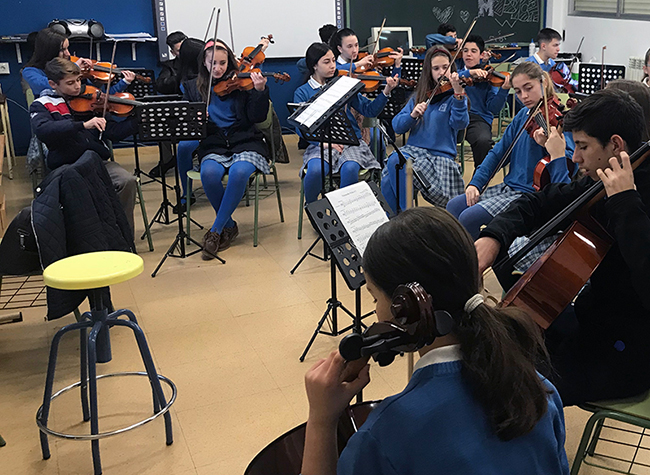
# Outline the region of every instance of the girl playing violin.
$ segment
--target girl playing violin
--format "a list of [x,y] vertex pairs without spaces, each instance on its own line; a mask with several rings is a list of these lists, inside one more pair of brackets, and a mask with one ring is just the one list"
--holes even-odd
[[[560,134],[555,128],[551,128],[550,137],[545,136],[540,127],[535,133],[535,138],[524,132],[515,144],[515,139],[532,112],[544,97],[543,87],[549,101],[554,95],[553,85],[549,77],[536,63],[524,62],[516,67],[511,76],[511,81],[517,96],[525,106],[515,117],[504,133],[503,137],[489,153],[483,162],[476,170],[464,194],[456,197],[449,201],[447,208],[466,228],[475,240],[478,236],[481,226],[488,223],[515,199],[524,193],[535,191],[533,187],[534,169],[538,162],[543,158],[550,155],[551,162],[547,167],[551,182],[570,182],[567,162],[572,158],[574,147],[573,140],[570,133]],[[490,180],[496,173],[498,164],[513,143],[513,147],[503,166],[509,164],[509,171],[501,184],[486,188]],[[544,113],[543,103],[539,113]]]
[[[359,42],[357,36],[353,30],[349,28],[343,28],[331,36],[330,45],[336,58],[336,65],[337,69],[351,70],[354,72],[357,68],[370,69],[375,67],[373,63],[374,59],[372,55],[368,54],[359,60]],[[403,54],[402,48],[397,48],[399,49],[388,56],[395,61],[392,75],[396,75],[401,76],[401,61]]]
[[[34,52],[26,66],[22,71],[22,76],[32,90],[35,97],[39,97],[42,91],[50,88],[47,77],[44,71],[45,65],[52,59],[56,57],[70,60],[69,45],[69,41],[64,35],[49,28],[45,28],[38,33],[36,37]],[[124,70],[120,72],[125,76],[117,83],[110,88],[110,94],[114,94],[119,92],[123,92],[135,78],[134,72]],[[88,67],[92,67],[92,63],[89,59],[83,58],[79,58],[76,63],[81,68]]]
[[[313,43],[306,51],[306,63],[311,75],[307,83],[295,90],[294,97],[294,102],[306,102],[313,96],[335,75],[337,70],[333,52],[326,43]],[[379,169],[380,166],[367,144],[361,140],[359,146],[345,146],[333,144],[332,156],[334,172],[340,172],[341,177],[340,186],[344,187],[357,182],[360,169]],[[361,131],[352,114],[351,107],[366,117],[375,117],[382,111],[388,100],[388,94],[398,85],[398,79],[394,77],[388,77],[382,94],[373,101],[358,93],[349,103],[347,114],[358,138],[361,139]],[[303,169],[307,168],[304,178],[304,191],[306,204],[316,200],[321,189],[321,157],[319,144],[312,142],[303,154]],[[328,173],[330,164],[325,163],[325,173]]]
[[569,468],[564,448],[565,432],[562,404],[554,386],[536,372],[536,362],[546,359],[541,333],[531,319],[516,310],[498,310],[485,304],[479,290],[480,275],[472,238],[449,213],[435,206],[406,210],[378,228],[369,241],[363,257],[363,267],[369,291],[375,300],[378,321],[393,321],[393,299],[399,286],[417,282],[430,297],[429,310],[448,312],[452,322],[451,333],[434,339],[431,312],[411,314],[416,325],[422,322],[421,336],[433,342],[419,349],[420,358],[407,387],[400,393],[385,399],[351,438],[337,461],[336,429],[338,418],[351,400],[370,380],[369,365],[364,366],[352,381],[344,373],[347,364],[338,351],[315,364],[306,374],[305,383],[309,406],[302,471],[302,475],[322,475],[469,474],[534,475],[569,474]]
[[[414,185],[427,201],[438,206],[445,206],[450,199],[462,193],[464,189],[464,183],[459,167],[454,161],[456,154],[456,136],[459,130],[467,127],[469,120],[467,99],[455,68],[451,69],[450,80],[454,94],[427,106],[428,95],[433,91],[450,64],[451,56],[447,49],[440,47],[433,47],[427,51],[424,61],[423,71],[414,94],[406,105],[393,119],[392,124],[396,133],[403,134],[410,132],[407,144],[401,150],[405,156],[412,158],[414,170],[423,176],[430,185],[427,189],[420,180],[414,180]],[[398,155],[394,152],[389,158],[382,172],[382,193],[392,208],[396,211],[397,200],[396,191]],[[400,185],[400,209],[406,209],[406,173],[402,169],[399,173]]]
[[[270,105],[266,78],[255,72],[250,74],[255,88],[249,91],[238,90],[221,97],[210,91],[215,83],[225,80],[238,70],[238,65],[233,53],[225,43],[211,40],[206,43],[200,59],[198,78],[187,83],[185,97],[192,102],[206,102],[210,96],[208,131],[208,136],[200,142],[197,151],[200,162],[201,181],[206,194],[216,213],[216,219],[203,238],[203,259],[209,260],[220,250],[226,250],[239,233],[237,224],[231,217],[243,195],[250,176],[257,170],[270,174],[266,146],[261,133],[254,124],[265,121]],[[225,191],[221,180],[227,172],[229,176]],[[210,67],[212,71],[213,84],[210,84]]]

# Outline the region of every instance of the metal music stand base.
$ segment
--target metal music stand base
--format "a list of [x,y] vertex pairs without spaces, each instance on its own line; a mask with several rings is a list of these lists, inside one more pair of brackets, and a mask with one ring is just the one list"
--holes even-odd
[[318,243],[322,239],[319,235],[303,255],[289,273],[293,275],[298,268],[307,257],[310,256],[325,262],[329,259],[329,255],[328,255],[326,246],[324,246],[324,255],[320,256],[311,252]]

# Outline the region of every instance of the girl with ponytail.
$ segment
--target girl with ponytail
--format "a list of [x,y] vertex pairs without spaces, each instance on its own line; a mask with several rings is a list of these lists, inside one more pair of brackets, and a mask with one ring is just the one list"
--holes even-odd
[[547,363],[541,332],[533,321],[515,309],[502,310],[488,307],[479,292],[480,277],[473,241],[465,229],[447,212],[435,206],[406,210],[376,230],[363,255],[363,265],[369,291],[375,299],[378,321],[392,320],[391,298],[399,286],[416,282],[430,295],[433,309],[447,311],[453,322],[451,332],[419,350],[420,357],[410,381],[404,391],[383,401],[351,439],[337,462],[336,425],[340,414],[351,400],[369,381],[369,365],[365,366],[354,380],[344,377],[345,362],[337,351],[314,365],[306,375],[306,389],[310,407],[302,471],[304,475],[327,474],[457,474],[482,473],[545,475],[570,473],[564,447],[565,432],[561,400],[555,388],[536,371],[536,365]]

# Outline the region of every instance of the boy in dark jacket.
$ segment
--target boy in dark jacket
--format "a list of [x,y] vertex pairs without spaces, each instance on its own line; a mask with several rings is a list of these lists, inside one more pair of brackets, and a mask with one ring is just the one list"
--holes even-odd
[[120,122],[100,117],[93,117],[86,121],[78,120],[72,115],[67,101],[81,94],[82,90],[80,71],[77,65],[66,59],[55,58],[46,64],[45,71],[52,89],[43,91],[40,97],[34,101],[30,107],[31,126],[36,136],[47,146],[49,151],[46,160],[48,168],[54,169],[62,165],[73,163],[85,154],[97,154],[102,158],[127,216],[132,230],[134,229],[133,215],[136,190],[136,178],[114,161],[107,161],[111,156],[109,148],[99,138],[100,131],[107,139],[118,141],[137,132],[137,124],[133,118]]
[[643,110],[628,93],[615,90],[603,90],[593,94],[569,112],[564,119],[564,129],[572,132],[576,147],[572,159],[580,168],[584,178],[567,184],[557,183],[548,185],[541,192],[526,194],[514,201],[507,210],[495,217],[481,233],[475,244],[481,271],[493,264],[498,257],[502,256],[516,237],[528,235],[549,221],[597,181],[603,182],[607,197],[590,208],[591,214],[607,231],[614,240],[613,245],[572,304],[546,329],[546,342],[553,366],[549,376],[561,395],[564,405],[580,404],[584,402],[635,396],[650,388],[650,192],[650,163],[647,159],[633,171],[628,156],[641,146],[645,125]]

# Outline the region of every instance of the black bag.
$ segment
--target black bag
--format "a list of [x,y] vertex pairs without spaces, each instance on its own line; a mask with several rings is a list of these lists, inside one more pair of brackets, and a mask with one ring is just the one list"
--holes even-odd
[[36,241],[31,222],[31,207],[26,207],[19,212],[17,216],[13,219],[6,231],[0,243],[0,275],[26,275],[36,273],[40,273],[42,269]]

